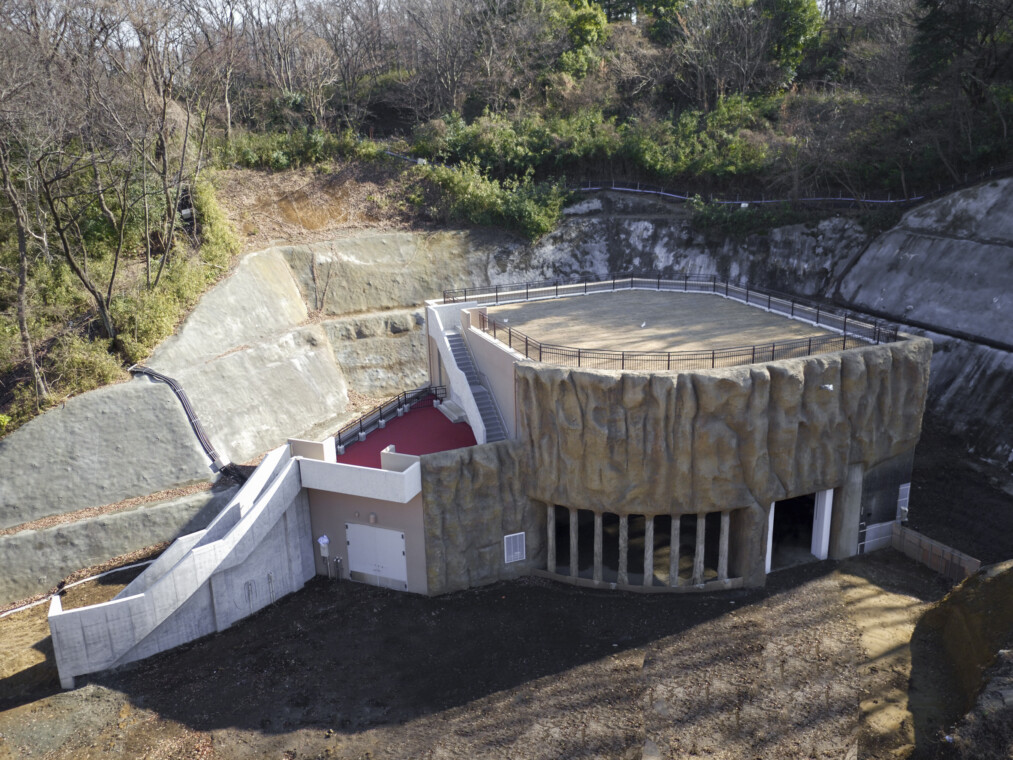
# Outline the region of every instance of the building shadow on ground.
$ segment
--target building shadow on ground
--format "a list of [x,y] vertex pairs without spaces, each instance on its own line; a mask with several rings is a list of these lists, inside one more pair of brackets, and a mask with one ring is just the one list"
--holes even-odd
[[528,578],[434,598],[405,594],[358,584],[316,578],[304,588],[228,630],[89,680],[124,694],[136,704],[201,731],[230,727],[274,734],[301,728],[319,728],[350,734],[451,709],[473,701],[647,645],[832,572],[837,563],[825,562],[793,568],[771,575],[766,588],[710,594],[649,595],[580,589],[552,581]]

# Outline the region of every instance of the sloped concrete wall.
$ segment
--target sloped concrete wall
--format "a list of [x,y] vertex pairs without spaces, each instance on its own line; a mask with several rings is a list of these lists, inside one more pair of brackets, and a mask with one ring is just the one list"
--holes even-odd
[[49,620],[62,685],[71,688],[75,676],[138,660],[226,627],[303,586],[314,574],[308,498],[301,486],[298,461],[290,459],[285,449],[269,455],[259,469],[269,475],[245,487],[202,535],[182,537],[188,548],[169,569],[157,563],[145,572],[160,574],[151,584],[139,578],[111,602],[64,611],[57,596],[52,599]]
[[48,591],[72,572],[149,545],[172,540],[180,535],[204,528],[236,491],[235,486],[213,493],[205,492],[40,530],[28,530],[0,537],[0,555],[3,559],[3,572],[0,576],[0,604]]
[[105,387],[77,397],[27,423],[0,442],[0,528],[8,528],[48,516],[115,502],[211,478],[210,462],[197,441],[179,401],[167,386],[140,377],[129,382]]

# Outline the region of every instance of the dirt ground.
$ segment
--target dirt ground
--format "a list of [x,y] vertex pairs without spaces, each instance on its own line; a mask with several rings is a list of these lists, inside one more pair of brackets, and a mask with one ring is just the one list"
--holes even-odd
[[[947,591],[940,578],[889,551],[842,563],[814,563],[773,574],[766,589],[700,596],[649,596],[581,590],[532,578],[432,599],[321,579],[234,628],[114,673],[98,676],[75,691],[60,693],[44,682],[7,701],[0,717],[0,758],[195,757],[478,758],[651,757],[892,758],[909,735],[877,724],[875,704],[895,700],[910,676],[910,660],[884,658],[882,650],[903,649],[904,634],[921,608]],[[47,656],[43,613],[35,608],[0,621],[5,650],[16,627],[34,628],[34,649]],[[863,635],[885,621],[899,625],[896,640],[878,632],[878,649],[863,650]],[[930,745],[917,756],[933,757]]]
[[[809,758],[934,759],[954,756],[944,737],[961,715],[953,679],[931,641],[911,640],[921,613],[949,590],[943,579],[890,550],[845,561],[805,564],[771,574],[766,588],[705,595],[643,595],[578,589],[545,580],[525,579],[431,599],[356,584],[319,580],[224,632],[111,673],[79,680],[79,689],[60,692],[45,622],[46,604],[0,619],[0,760],[11,758],[391,758]],[[932,431],[931,419],[916,467],[912,514],[922,521],[918,527],[988,561],[1008,550],[1010,502],[1001,474],[962,459],[953,441]],[[77,605],[109,599],[131,578],[124,572],[66,591],[65,605]],[[964,517],[989,514],[987,531]]]
[[403,204],[397,179],[403,167],[395,164],[387,169],[372,164],[367,172],[358,164],[336,164],[323,170],[307,169],[273,172],[229,170],[216,173],[219,197],[227,199],[223,207],[238,233],[244,252],[260,250],[276,244],[305,244],[334,239],[351,231],[376,227],[388,230],[417,228],[421,225],[415,213]]
[[535,301],[489,308],[490,315],[500,323],[505,321],[538,341],[572,347],[651,352],[706,350],[771,343],[830,334],[823,329],[767,312],[761,309],[707,294],[640,291],[621,291],[544,301]]

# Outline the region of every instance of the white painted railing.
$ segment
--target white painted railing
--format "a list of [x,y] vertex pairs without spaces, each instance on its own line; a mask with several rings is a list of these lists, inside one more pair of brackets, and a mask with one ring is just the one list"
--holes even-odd
[[446,306],[428,305],[427,310],[427,319],[429,326],[429,333],[436,344],[446,373],[451,400],[458,404],[464,412],[478,444],[484,444],[487,438],[485,426],[467,378],[457,364],[446,336],[448,328],[443,320],[444,316],[458,316],[462,308],[467,308],[478,304],[457,303]]

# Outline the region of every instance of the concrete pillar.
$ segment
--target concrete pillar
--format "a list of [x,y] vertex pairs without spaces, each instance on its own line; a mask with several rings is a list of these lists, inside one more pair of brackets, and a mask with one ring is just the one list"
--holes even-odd
[[602,560],[603,524],[603,517],[601,512],[595,512],[594,517],[594,556],[593,579],[596,583],[600,583],[603,579]]
[[621,584],[628,584],[628,515],[620,515],[619,532],[619,562],[617,583]]
[[678,574],[679,570],[680,530],[680,526],[681,516],[677,515],[672,517],[670,535],[669,579],[669,587],[676,587],[680,584]]
[[643,568],[644,572],[643,585],[648,586],[653,585],[654,565],[653,551],[654,539],[654,517],[649,515],[645,517],[645,534],[644,557],[644,564]]
[[811,553],[819,560],[828,559],[832,510],[833,506],[833,489],[827,489],[816,494],[813,530],[811,545]]
[[843,559],[857,554],[865,471],[861,463],[849,466],[844,483],[835,490],[833,508],[831,517],[829,555],[830,559]]
[[706,514],[702,513],[698,513],[696,527],[696,542],[694,559],[692,583],[696,585],[703,583],[704,575],[705,535]]
[[730,517],[730,513],[724,510],[721,514],[718,567],[718,580],[724,580],[728,578],[728,572],[729,539]]
[[547,568],[548,572],[557,573],[556,562],[556,529],[555,506],[550,504],[547,508]]
[[775,508],[776,502],[771,502],[769,510],[768,517],[765,564],[765,572],[769,574],[772,568],[773,535]]
[[570,562],[569,573],[571,577],[576,578],[579,572],[578,557],[578,520],[577,509],[573,508],[569,508],[569,542]]

